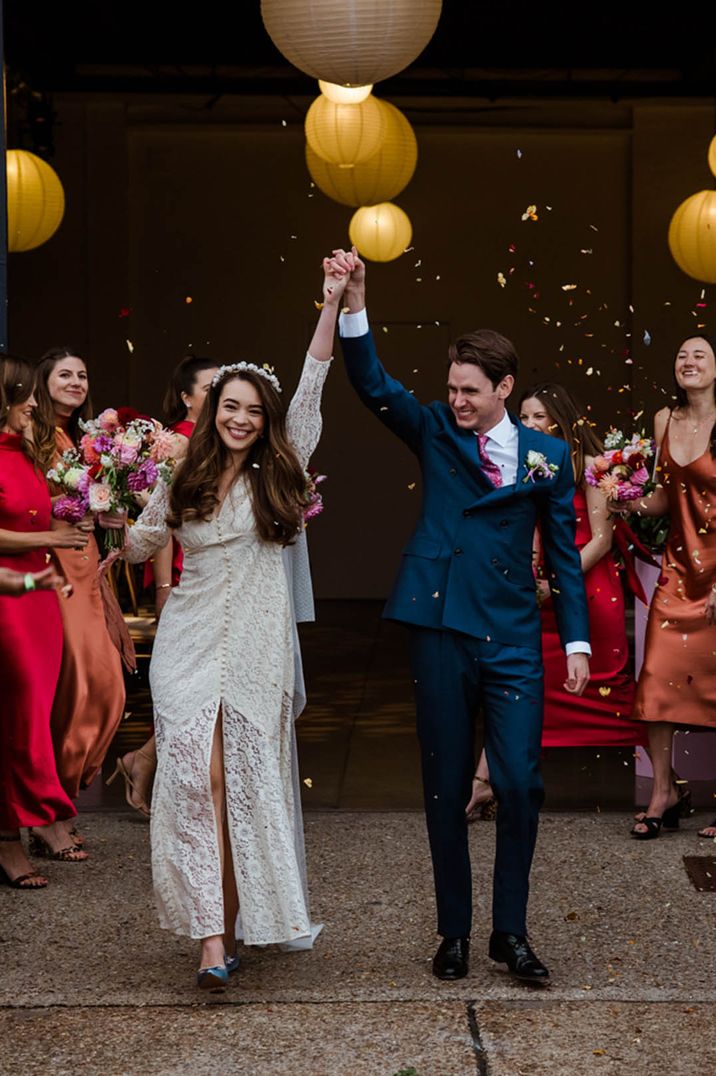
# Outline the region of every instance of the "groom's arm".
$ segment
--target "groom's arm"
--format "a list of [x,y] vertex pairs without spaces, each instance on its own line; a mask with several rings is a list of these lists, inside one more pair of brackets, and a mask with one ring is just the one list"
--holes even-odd
[[362,401],[389,429],[406,442],[413,451],[417,451],[420,442],[423,422],[423,409],[416,399],[402,384],[387,373],[379,360],[368,321],[365,293],[365,267],[353,248],[353,253],[334,252],[339,264],[350,265],[352,270],[344,295],[344,307],[339,319],[339,334],[347,373],[350,381]]
[[571,462],[567,445],[561,444],[561,458],[558,471],[550,485],[546,508],[541,517],[541,533],[552,598],[561,641],[568,657],[578,654],[590,655],[588,611],[580,558],[575,542],[574,487]]

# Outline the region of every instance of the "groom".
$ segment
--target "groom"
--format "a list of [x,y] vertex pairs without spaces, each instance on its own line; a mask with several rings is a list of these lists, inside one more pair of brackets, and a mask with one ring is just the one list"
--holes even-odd
[[544,790],[539,770],[543,700],[540,618],[532,566],[533,534],[539,524],[554,606],[566,655],[566,690],[579,696],[589,680],[588,616],[579,555],[575,547],[574,487],[569,448],[565,442],[522,426],[504,410],[518,369],[513,344],[496,332],[486,329],[460,337],[449,349],[447,401],[422,405],[381,367],[365,311],[365,267],[354,249],[333,251],[333,265],[350,274],[339,328],[348,376],[364,404],[417,455],[422,467],[423,501],[419,522],[403,553],[401,568],[383,615],[409,625],[411,666],[416,698],[417,729],[421,750],[425,808],[433,866],[441,944],[432,963],[435,976],[450,981],[467,975],[472,912],[472,889],[465,809],[470,798],[474,764],[474,718],[481,704],[485,715],[485,744],[492,786],[498,802],[490,958],[506,964],[512,976],[533,983],[548,983],[549,973],[527,943],[526,914],[530,870]]

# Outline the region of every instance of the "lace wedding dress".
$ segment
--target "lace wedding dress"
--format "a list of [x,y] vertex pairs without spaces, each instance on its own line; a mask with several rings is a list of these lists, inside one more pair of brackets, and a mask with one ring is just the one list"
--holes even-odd
[[[150,669],[157,747],[157,768],[152,798],[151,831],[153,881],[161,926],[196,939],[225,932],[219,845],[209,777],[212,740],[219,711],[222,717],[227,820],[241,911],[241,932],[246,944],[295,943],[308,948],[317,932],[309,918],[293,722],[304,701],[293,601],[287,573],[292,561],[278,544],[262,541],[256,530],[248,484],[240,477],[210,521],[186,521],[176,532],[185,554],[180,584],[172,590],[159,622]],[[287,430],[302,467],[306,465],[321,436],[321,392],[330,364],[308,356],[287,416]],[[168,489],[159,484],[135,525],[129,529],[125,555],[132,563],[146,560],[167,543]],[[303,541],[294,568],[305,593],[307,562]],[[299,590],[296,607],[306,604]]]

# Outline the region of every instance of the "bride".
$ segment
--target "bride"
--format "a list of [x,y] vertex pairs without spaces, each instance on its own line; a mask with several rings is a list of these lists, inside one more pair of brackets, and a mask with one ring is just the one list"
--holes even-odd
[[323,306],[295,394],[286,412],[278,379],[270,369],[242,362],[219,368],[184,459],[170,489],[160,483],[135,525],[129,528],[123,556],[133,562],[148,560],[175,532],[186,554],[180,584],[172,590],[157,630],[150,670],[158,756],[151,815],[152,871],[160,922],[165,928],[201,941],[198,986],[221,990],[238,966],[235,937],[239,905],[241,931],[246,945],[279,943],[310,947],[319,928],[311,926],[306,887],[294,733],[295,698],[302,690],[292,598],[282,552],[301,534],[307,499],[305,467],[321,435],[320,403],[345,281],[332,276],[326,259]]

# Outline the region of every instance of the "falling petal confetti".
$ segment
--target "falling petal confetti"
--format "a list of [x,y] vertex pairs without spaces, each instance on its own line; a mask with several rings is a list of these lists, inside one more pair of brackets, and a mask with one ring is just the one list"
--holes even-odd
[[643,342],[646,346],[650,346],[651,342],[652,342],[652,338],[648,330],[645,330],[643,336]]
[[526,210],[521,216],[521,220],[525,221],[529,219],[533,221],[538,221],[537,206],[535,205],[529,205]]
[[313,783],[312,778],[308,777],[303,780],[304,785],[310,789],[313,787]]
[[126,341],[127,347],[130,353],[133,353],[135,349],[133,344],[131,340],[127,339]]
[[506,278],[502,272],[498,272],[497,277],[497,282],[503,289],[506,285]]
[[599,694],[604,697],[607,697],[611,692],[611,688],[608,686],[599,686]]
[[575,290],[578,286],[577,284],[564,284],[566,285],[562,285],[562,290],[566,292],[569,291]]

